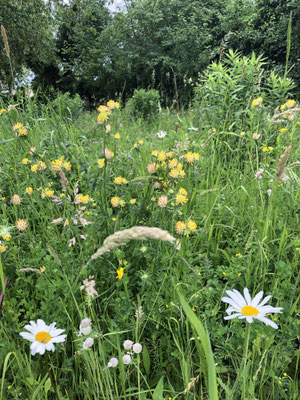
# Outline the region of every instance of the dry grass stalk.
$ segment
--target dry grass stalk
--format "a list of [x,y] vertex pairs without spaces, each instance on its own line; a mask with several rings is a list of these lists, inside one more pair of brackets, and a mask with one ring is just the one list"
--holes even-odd
[[194,386],[199,379],[200,375],[196,376],[198,377],[192,378],[187,387],[184,391],[184,395],[185,394],[190,391],[191,388],[194,387]]
[[297,161],[287,166],[286,168],[293,168],[295,166],[299,166],[300,165],[300,161]]
[[10,54],[10,50],[8,42],[8,40],[5,28],[2,24],[1,26],[1,33],[3,40],[5,48],[5,51],[7,56],[9,60],[10,68],[11,72],[12,80],[14,80],[13,70],[12,66],[12,62]]
[[24,272],[34,272],[39,274],[43,274],[42,273],[39,269],[28,267],[26,268],[19,269],[19,271]]
[[201,196],[208,193],[217,191],[220,189],[216,188],[212,188],[214,189],[208,189],[204,191],[199,194]]
[[113,249],[120,246],[125,244],[132,240],[140,240],[155,239],[159,240],[168,241],[172,243],[177,241],[169,232],[156,227],[138,226],[134,226],[134,227],[120,231],[116,232],[105,239],[101,248],[98,249],[96,253],[92,255],[91,259],[94,260]]
[[288,146],[283,154],[280,156],[277,168],[275,174],[276,183],[279,183],[284,171],[285,165],[286,167],[287,160],[291,151],[292,147],[290,146]]
[[213,132],[207,139],[204,143],[205,144],[201,144],[201,148],[204,148],[211,139],[216,135],[216,131],[213,131]]
[[296,106],[289,109],[285,110],[282,112],[278,112],[279,108],[280,107],[277,107],[273,116],[270,121],[270,122],[277,123],[286,122],[286,120],[292,121],[295,117],[296,114],[300,112],[300,106],[296,105]]
[[63,191],[67,191],[68,183],[69,183],[62,169],[60,167],[59,171],[60,177],[60,182],[63,189]]
[[60,259],[53,248],[49,245],[47,245],[48,249],[52,255],[53,257],[62,268],[62,263]]

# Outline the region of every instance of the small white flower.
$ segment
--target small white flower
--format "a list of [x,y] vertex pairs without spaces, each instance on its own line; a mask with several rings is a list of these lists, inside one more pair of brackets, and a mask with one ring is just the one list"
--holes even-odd
[[142,345],[139,343],[135,343],[133,346],[133,352],[137,354],[141,353],[142,349]]
[[270,190],[269,188],[267,191],[268,196],[271,196],[272,192],[271,188]]
[[89,318],[85,318],[81,321],[80,326],[84,328],[85,327],[87,327],[91,325],[91,319]]
[[131,361],[131,356],[129,355],[124,355],[122,358],[123,363],[126,365],[128,365]]
[[124,340],[123,346],[125,350],[131,350],[133,343],[131,340],[126,340],[125,342]]
[[118,359],[116,358],[111,358],[108,363],[107,365],[107,369],[108,368],[112,367],[113,368],[117,367],[118,363]]
[[79,335],[84,334],[82,335],[86,336],[90,334],[92,330],[91,326],[88,326],[84,327],[80,326],[80,330]]
[[92,346],[93,346],[94,342],[94,339],[90,337],[91,338],[87,338],[83,343],[83,349],[86,349]]
[[55,348],[53,343],[60,343],[65,341],[67,335],[61,335],[65,330],[55,328],[56,322],[52,323],[48,327],[43,320],[39,319],[36,321],[38,322],[30,321],[30,325],[25,325],[25,329],[31,333],[21,332],[20,334],[23,338],[32,342],[30,347],[32,356],[33,356],[37,353],[43,355],[46,350],[54,352]]
[[189,127],[188,130],[197,131],[198,131],[198,128],[193,127]]
[[228,320],[237,317],[240,319],[246,319],[247,322],[252,323],[255,318],[262,322],[274,328],[274,329],[278,329],[278,326],[272,321],[265,317],[271,313],[280,313],[283,308],[279,307],[273,307],[265,304],[269,301],[272,296],[267,296],[261,301],[263,295],[263,291],[260,291],[252,300],[247,287],[244,290],[244,296],[236,290],[227,290],[226,292],[229,297],[223,297],[222,301],[231,305],[226,311],[228,315],[224,319]]
[[155,135],[159,136],[157,137],[161,139],[164,138],[167,134],[167,132],[163,131],[160,131]]

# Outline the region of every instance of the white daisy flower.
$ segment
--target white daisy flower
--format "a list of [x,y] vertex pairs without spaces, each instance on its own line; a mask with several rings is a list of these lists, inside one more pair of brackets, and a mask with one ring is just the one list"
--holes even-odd
[[155,134],[159,137],[157,138],[163,139],[167,134],[167,132],[165,131],[160,131]]
[[46,350],[54,352],[54,343],[60,343],[65,341],[67,335],[60,335],[65,330],[55,328],[56,322],[52,323],[48,327],[43,320],[39,319],[36,321],[38,322],[30,321],[30,325],[25,325],[25,329],[31,333],[21,332],[20,334],[23,338],[32,342],[30,347],[32,356],[33,356],[37,353],[43,355]]
[[246,319],[247,322],[252,323],[255,318],[262,322],[274,328],[274,329],[278,329],[277,324],[267,318],[266,319],[266,315],[273,313],[280,313],[283,308],[279,307],[273,307],[265,304],[271,299],[272,295],[266,296],[262,301],[263,295],[263,291],[260,291],[252,300],[247,288],[244,289],[244,296],[236,290],[227,290],[226,292],[229,297],[223,297],[222,301],[231,305],[226,311],[228,315],[223,319],[228,320],[237,317],[240,319]]

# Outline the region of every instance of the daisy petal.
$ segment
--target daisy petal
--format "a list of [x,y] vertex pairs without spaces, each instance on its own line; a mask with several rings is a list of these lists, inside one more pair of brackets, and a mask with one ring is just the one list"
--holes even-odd
[[32,342],[36,341],[35,340],[35,336],[30,333],[26,332],[20,332],[20,334],[23,338]]
[[250,305],[252,300],[251,299],[251,298],[248,288],[244,288],[244,296],[247,303],[248,304]]
[[224,317],[224,320],[229,320],[240,316],[242,314],[236,314],[238,313],[234,314],[233,314],[229,316]]
[[278,329],[278,325],[272,321],[267,318],[263,316],[264,317],[256,317],[258,320],[274,328],[274,329]]
[[260,307],[264,305],[270,300],[272,296],[271,295],[268,295],[268,297],[267,295],[259,305],[258,303],[258,307]]
[[52,338],[51,341],[53,343],[61,343],[65,341],[67,335],[60,335],[62,336],[57,336]]
[[241,308],[232,298],[227,297],[223,297],[221,300],[226,303],[230,304],[233,307],[238,310],[242,309]]
[[236,297],[238,300],[240,305],[244,306],[248,305],[247,304],[244,298],[240,292],[234,289],[233,288],[233,292]]
[[259,292],[258,292],[252,300],[251,305],[251,306],[256,307],[262,298],[263,297],[263,293],[265,292],[261,291]]

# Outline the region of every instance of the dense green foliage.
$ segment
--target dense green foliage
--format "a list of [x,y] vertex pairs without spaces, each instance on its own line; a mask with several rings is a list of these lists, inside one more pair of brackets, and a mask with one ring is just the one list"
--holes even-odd
[[[182,399],[191,400],[224,399],[295,400],[299,398],[298,380],[299,362],[297,309],[299,304],[299,156],[300,108],[296,101],[266,81],[259,86],[257,80],[265,61],[255,58],[245,59],[233,53],[224,56],[224,64],[213,63],[198,86],[199,96],[188,111],[176,112],[161,108],[150,118],[136,118],[130,109],[110,102],[111,112],[103,105],[99,114],[108,113],[106,124],[97,124],[97,113],[82,113],[82,100],[62,93],[56,100],[43,104],[28,96],[0,104],[0,288],[4,286],[4,277],[8,278],[0,321],[0,398],[4,400],[22,399],[53,400],[157,400]],[[248,287],[252,297],[260,291],[272,296],[269,305],[283,308],[282,313],[272,313],[266,317],[278,326],[278,330],[256,319],[251,324],[240,319],[225,320],[227,306],[221,300],[226,290],[235,289],[241,292]],[[55,352],[31,355],[29,341],[20,336],[26,324],[41,318],[48,324],[55,321],[67,336],[65,343],[55,343]],[[135,226],[156,227],[168,232],[179,241],[166,242],[166,233],[154,236],[156,240],[129,240],[128,230],[122,240],[114,238],[114,247],[91,259],[109,235]],[[125,339],[143,344],[143,352],[132,355],[129,365],[122,363]],[[93,344],[88,348],[82,347],[87,336],[78,336],[80,320],[91,318]],[[90,295],[86,289],[88,281],[94,281],[96,294]],[[118,368],[107,368],[111,356],[119,359]],[[289,82],[279,74],[281,84],[285,89]],[[141,99],[147,99],[147,92],[141,91]],[[201,91],[209,93],[204,100]]]
[[0,22],[5,27],[9,44],[12,68],[6,55],[4,43],[1,39],[0,80],[11,87],[13,76],[21,76],[25,68],[30,68],[35,74],[34,87],[52,96],[56,90],[77,93],[94,106],[100,99],[122,95],[123,99],[131,97],[136,88],[153,89],[159,90],[163,104],[187,104],[193,98],[193,86],[198,80],[198,75],[213,61],[217,62],[228,49],[238,50],[245,56],[249,56],[254,52],[268,58],[268,63],[263,67],[280,73],[285,69],[286,59],[288,21],[292,14],[291,48],[288,67],[299,92],[300,24],[300,2],[296,0],[230,0],[225,2],[220,0],[199,1],[183,0],[132,0],[126,2],[126,9],[111,15],[105,5],[105,0],[72,0],[67,4],[57,0],[46,3],[41,0],[17,1],[1,0]]

